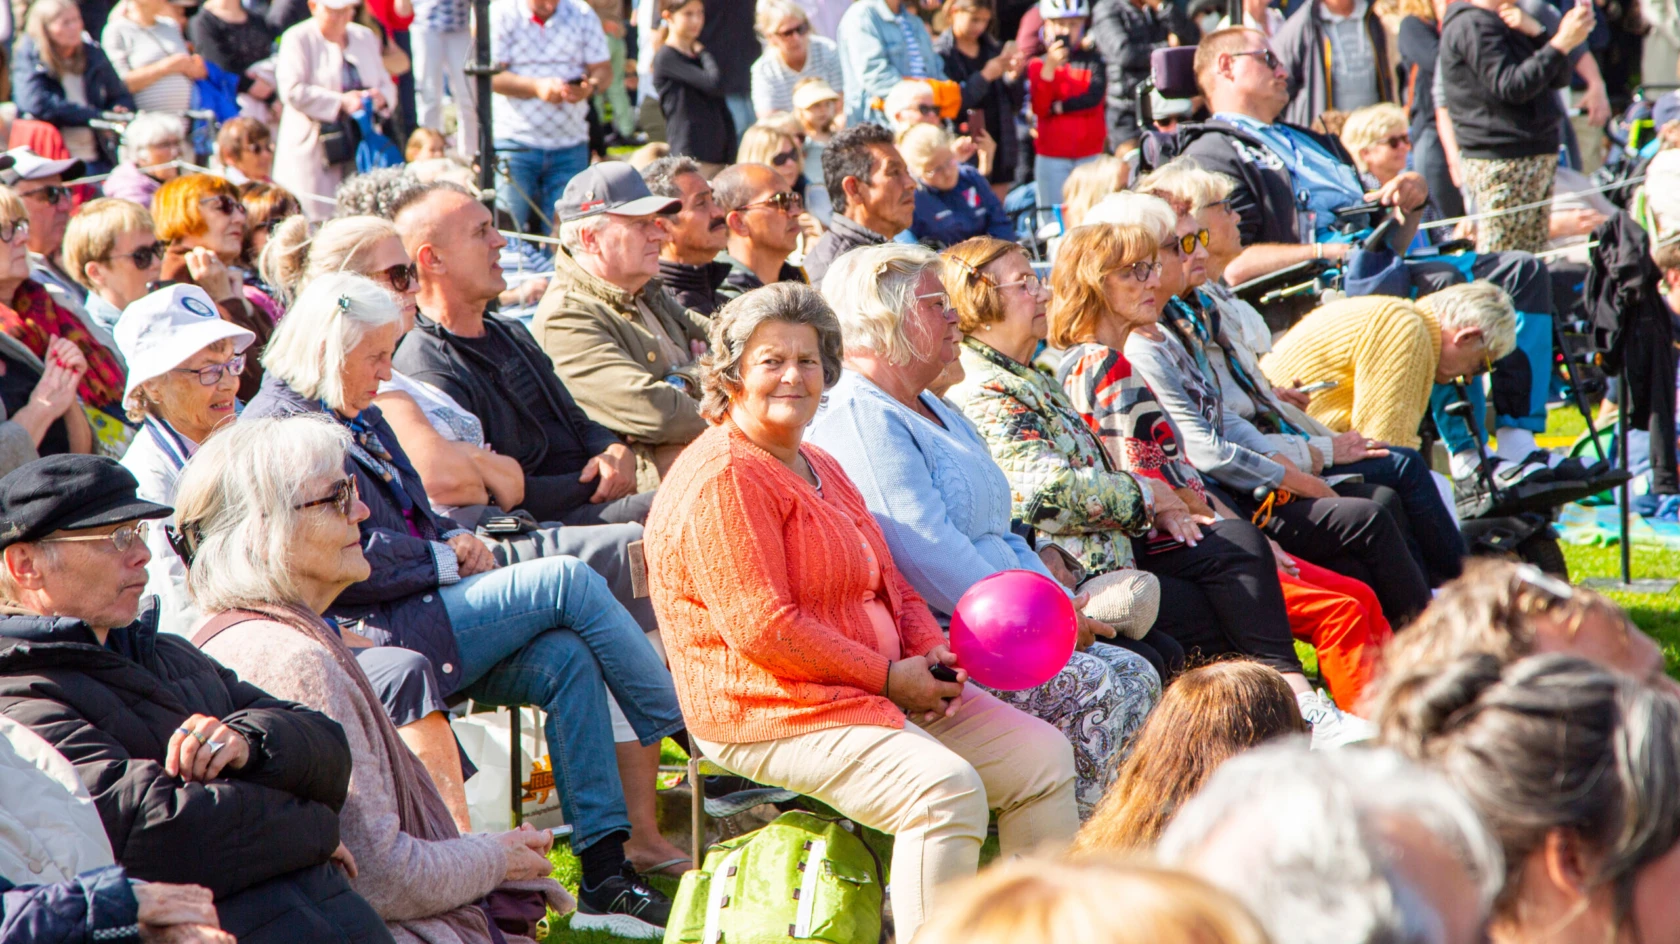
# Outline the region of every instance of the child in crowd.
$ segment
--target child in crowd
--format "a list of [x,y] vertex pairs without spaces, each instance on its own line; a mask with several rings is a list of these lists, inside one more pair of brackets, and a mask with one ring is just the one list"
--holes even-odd
[[1027,69],[1031,105],[1037,124],[1035,168],[1039,207],[1061,205],[1063,184],[1074,168],[1103,155],[1107,132],[1104,109],[1106,89],[1106,67],[1099,54],[1084,43],[1090,12],[1089,0],[1040,0],[1037,8],[1043,18],[1044,54],[1031,60]]
[[408,138],[405,150],[405,160],[410,163],[439,158],[447,156],[446,140],[440,132],[431,128],[419,127]]
[[661,14],[669,35],[653,59],[652,76],[666,124],[671,154],[691,157],[701,162],[708,179],[736,159],[737,133],[723,92],[721,74],[712,52],[703,49],[698,38],[705,22],[705,9],[701,0],[661,0]]

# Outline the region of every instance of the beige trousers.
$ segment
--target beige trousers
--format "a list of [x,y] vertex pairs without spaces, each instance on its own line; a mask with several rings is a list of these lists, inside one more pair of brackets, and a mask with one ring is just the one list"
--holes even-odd
[[903,730],[858,724],[770,741],[727,745],[691,738],[711,760],[737,774],[762,784],[783,787],[825,802],[852,820],[895,836],[890,885],[897,940],[908,942],[936,902],[940,885],[976,874],[990,809],[998,809],[1000,845],[1003,855],[1020,854],[1044,843],[1058,845],[1071,839],[1079,826],[1074,793],[1075,769],[1071,745],[1053,726],[1017,710],[970,684],[955,715],[923,727],[907,722]]

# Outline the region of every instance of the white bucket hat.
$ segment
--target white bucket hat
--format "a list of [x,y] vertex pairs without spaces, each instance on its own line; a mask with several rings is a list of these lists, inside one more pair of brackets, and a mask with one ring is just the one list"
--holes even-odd
[[178,367],[201,350],[223,339],[233,339],[236,353],[245,351],[257,339],[254,333],[222,319],[216,305],[204,290],[195,285],[175,284],[148,294],[125,308],[113,331],[114,339],[128,366],[128,375],[124,398],[124,406],[134,406],[133,396],[145,381],[161,376]]

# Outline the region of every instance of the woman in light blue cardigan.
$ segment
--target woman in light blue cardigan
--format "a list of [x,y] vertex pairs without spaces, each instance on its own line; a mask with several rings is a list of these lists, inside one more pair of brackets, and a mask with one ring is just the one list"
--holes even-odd
[[[896,565],[944,622],[966,590],[980,579],[1005,569],[1026,569],[1053,576],[1025,540],[1010,530],[1011,487],[982,438],[960,412],[925,389],[956,356],[956,320],[938,278],[939,258],[924,247],[893,244],[859,248],[837,259],[821,286],[841,322],[847,366],[806,435],[835,457],[858,488],[884,533]],[[1057,677],[1033,690],[994,693],[1014,706],[1059,727],[1073,744],[1077,770],[1077,797],[1082,819],[1087,817],[1106,789],[1130,740],[1160,696],[1161,680],[1145,657],[1098,642],[1075,655]],[[1112,636],[1113,629],[1082,619],[1082,641],[1094,630]]]

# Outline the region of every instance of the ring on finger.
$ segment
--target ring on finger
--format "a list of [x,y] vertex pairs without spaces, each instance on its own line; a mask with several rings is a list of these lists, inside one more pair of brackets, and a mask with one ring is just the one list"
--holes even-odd
[[206,747],[208,747],[211,755],[213,755],[226,746],[226,742],[211,740],[206,743]]
[[197,732],[188,732],[202,745],[207,744],[208,738],[204,735]]
[[194,732],[183,726],[177,728],[177,733],[190,736],[195,736]]

